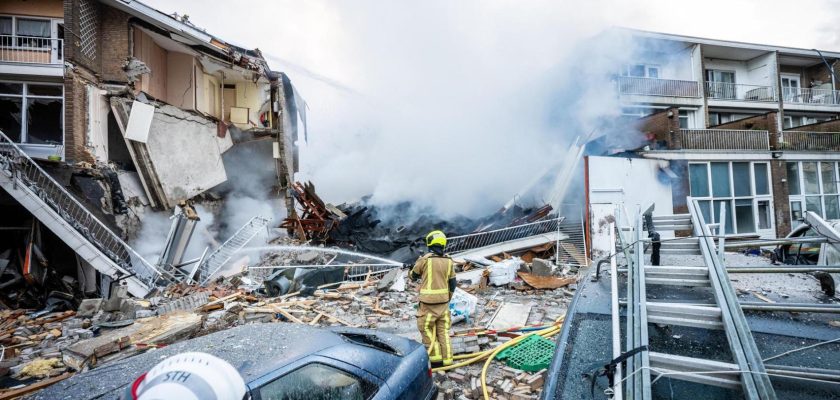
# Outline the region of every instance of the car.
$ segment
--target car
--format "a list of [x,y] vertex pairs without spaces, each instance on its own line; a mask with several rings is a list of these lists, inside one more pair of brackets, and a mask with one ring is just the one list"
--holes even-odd
[[337,399],[436,399],[438,390],[433,381],[430,363],[425,348],[415,341],[398,336],[366,329],[334,327],[322,328],[290,323],[268,323],[243,325],[178,343],[98,367],[64,380],[33,395],[34,399],[119,399],[132,382],[163,359],[180,353],[197,351],[211,354],[228,362],[237,369],[247,385],[247,397],[254,400]]

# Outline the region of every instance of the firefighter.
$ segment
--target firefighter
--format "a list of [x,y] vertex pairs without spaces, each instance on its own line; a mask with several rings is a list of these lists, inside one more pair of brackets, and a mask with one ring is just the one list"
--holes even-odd
[[456,286],[456,282],[452,259],[444,253],[447,242],[445,234],[438,229],[429,233],[425,238],[426,244],[430,252],[419,258],[411,271],[411,277],[412,281],[420,280],[419,299],[417,314],[417,323],[423,342],[429,353],[430,362],[451,365],[453,361],[449,332],[451,321],[449,309],[449,303]]

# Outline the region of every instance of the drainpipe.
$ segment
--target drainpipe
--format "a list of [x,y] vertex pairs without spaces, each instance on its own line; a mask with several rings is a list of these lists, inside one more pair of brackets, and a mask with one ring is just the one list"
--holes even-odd
[[819,50],[815,49],[811,49],[816,52],[817,52],[826,66],[830,75],[832,84],[832,90],[837,90],[836,81],[837,78],[833,69],[826,59]]

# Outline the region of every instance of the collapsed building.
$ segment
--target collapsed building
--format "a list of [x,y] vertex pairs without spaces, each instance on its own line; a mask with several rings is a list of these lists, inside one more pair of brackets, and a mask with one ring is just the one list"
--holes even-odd
[[[124,283],[131,294],[142,297],[161,285],[194,277],[212,267],[213,257],[220,258],[219,251],[207,252],[205,262],[183,265],[184,249],[200,216],[191,203],[209,195],[213,201],[226,201],[215,189],[230,180],[226,155],[245,145],[267,155],[259,169],[274,172],[266,196],[279,200],[290,214],[295,210],[288,190],[298,168],[297,142],[299,129],[305,131],[305,103],[286,74],[271,70],[259,50],[236,46],[193,25],[186,16],[167,15],[138,1],[43,0],[35,1],[7,1],[0,5],[0,133],[0,244],[0,284],[4,294],[0,300],[8,307],[39,307],[53,301],[97,294],[107,296],[113,283]],[[159,238],[165,250],[158,260],[146,260],[128,244],[152,212],[174,213],[172,230]],[[268,218],[256,215],[237,234],[248,236],[268,223]]]

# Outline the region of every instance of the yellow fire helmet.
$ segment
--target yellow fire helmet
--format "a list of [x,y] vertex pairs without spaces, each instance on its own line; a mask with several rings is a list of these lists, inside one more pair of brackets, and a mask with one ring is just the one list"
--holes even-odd
[[445,233],[439,230],[436,230],[429,233],[425,238],[427,247],[430,247],[434,245],[439,245],[446,248],[447,243],[447,239]]

